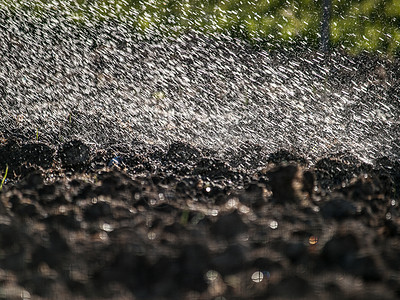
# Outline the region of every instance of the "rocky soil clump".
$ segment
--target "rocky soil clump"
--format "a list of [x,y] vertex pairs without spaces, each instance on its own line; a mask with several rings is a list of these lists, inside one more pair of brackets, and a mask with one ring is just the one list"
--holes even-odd
[[[0,299],[293,299],[398,299],[400,295],[400,162],[381,157],[371,166],[346,153],[321,158],[313,164],[293,153],[283,150],[253,160],[248,155],[245,166],[238,163],[238,157],[224,160],[210,151],[179,142],[173,143],[166,150],[134,141],[131,145],[113,144],[104,149],[96,149],[78,140],[68,141],[58,147],[42,143],[8,139],[0,143],[0,170],[8,169],[7,179],[0,194]],[[256,145],[249,145],[239,153],[261,153]]]

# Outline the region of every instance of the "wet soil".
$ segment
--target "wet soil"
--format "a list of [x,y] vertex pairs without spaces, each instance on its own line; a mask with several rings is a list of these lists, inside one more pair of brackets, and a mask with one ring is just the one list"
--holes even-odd
[[67,141],[59,146],[9,137],[0,143],[0,168],[3,173],[8,165],[7,179],[0,194],[0,299],[294,299],[398,299],[400,295],[400,163],[385,157],[376,160],[372,166],[346,153],[341,153],[320,158],[314,164],[284,149],[259,158],[260,146],[249,144],[235,152],[248,158],[244,167],[239,156],[224,160],[215,156],[212,150],[202,149],[180,142],[171,143],[166,150],[136,141],[126,144],[112,144],[100,149],[78,140]]

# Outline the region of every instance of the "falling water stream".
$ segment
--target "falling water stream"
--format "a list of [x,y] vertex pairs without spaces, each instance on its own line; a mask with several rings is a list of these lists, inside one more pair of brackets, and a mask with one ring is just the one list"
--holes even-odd
[[142,141],[164,148],[174,141],[184,141],[196,146],[214,150],[222,156],[246,145],[259,145],[267,154],[282,148],[297,152],[311,160],[332,153],[347,152],[369,162],[378,157],[385,156],[400,158],[400,107],[398,79],[393,71],[393,61],[352,58],[340,53],[332,53],[327,57],[313,50],[271,52],[221,34],[205,34],[193,30],[178,36],[151,38],[133,34],[127,25],[111,22],[96,26],[77,26],[60,16],[49,17],[39,23],[31,16],[20,14],[7,17],[7,11],[0,11],[0,17],[3,21],[0,25],[0,137],[17,133],[35,139],[36,132],[40,140],[56,145],[76,137],[96,147],[115,141],[127,143]]

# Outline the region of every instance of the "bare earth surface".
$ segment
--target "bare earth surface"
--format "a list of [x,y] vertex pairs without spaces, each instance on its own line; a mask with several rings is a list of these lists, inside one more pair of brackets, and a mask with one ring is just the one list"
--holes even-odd
[[157,150],[150,146],[138,143],[130,145],[112,145],[108,148],[94,151],[78,140],[65,143],[57,149],[43,143],[23,142],[9,139],[0,145],[0,163],[9,162],[8,180],[0,195],[0,296],[4,299],[83,299],[87,298],[140,299],[213,299],[221,295],[227,299],[284,299],[293,298],[316,299],[397,299],[400,292],[400,227],[399,216],[400,163],[383,158],[374,166],[363,163],[349,155],[337,155],[320,159],[313,167],[308,167],[305,159],[282,150],[267,156],[268,163],[257,171],[247,172],[232,168],[228,162],[216,158],[210,153],[179,142],[171,144],[168,151]]

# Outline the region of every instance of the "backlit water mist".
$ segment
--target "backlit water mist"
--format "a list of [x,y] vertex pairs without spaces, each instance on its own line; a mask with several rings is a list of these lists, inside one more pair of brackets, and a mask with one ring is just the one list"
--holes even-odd
[[251,47],[244,42],[221,35],[207,35],[192,31],[179,37],[144,39],[130,33],[128,26],[117,24],[79,28],[61,18],[49,18],[39,24],[28,16],[20,15],[5,20],[0,26],[0,125],[4,136],[17,132],[34,140],[36,132],[40,140],[57,144],[73,138],[78,138],[95,146],[117,141],[127,143],[137,140],[164,147],[173,141],[184,141],[196,146],[215,150],[222,156],[244,146],[259,145],[266,154],[281,148],[295,151],[311,160],[329,153],[348,152],[367,161],[383,156],[400,157],[400,132],[398,75],[395,71],[395,62],[353,58],[336,53],[327,58],[313,51],[273,53]]

